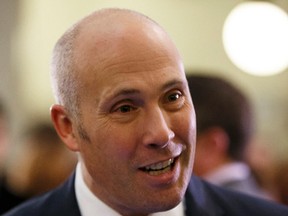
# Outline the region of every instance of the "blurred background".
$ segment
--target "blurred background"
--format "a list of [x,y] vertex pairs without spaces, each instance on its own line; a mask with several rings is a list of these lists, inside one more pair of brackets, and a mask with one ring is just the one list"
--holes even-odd
[[[232,62],[225,51],[222,37],[224,24],[231,11],[239,4],[248,1],[240,0],[159,0],[155,1],[149,0],[142,1],[124,0],[88,0],[84,1],[68,0],[52,0],[48,1],[40,0],[0,0],[0,97],[8,108],[10,119],[10,125],[12,136],[11,149],[21,145],[19,134],[26,126],[39,119],[49,121],[49,108],[54,101],[50,87],[49,66],[51,52],[56,41],[67,28],[83,16],[97,9],[105,7],[121,7],[134,9],[147,15],[161,24],[168,32],[175,42],[182,55],[186,71],[198,70],[225,78],[243,90],[251,100],[256,114],[256,132],[254,141],[250,151],[253,159],[265,172],[275,164],[288,163],[288,68],[284,67],[279,74],[262,76],[248,74]],[[288,0],[283,0],[266,1],[278,6],[287,13],[288,9]],[[259,153],[254,155],[254,151]]]

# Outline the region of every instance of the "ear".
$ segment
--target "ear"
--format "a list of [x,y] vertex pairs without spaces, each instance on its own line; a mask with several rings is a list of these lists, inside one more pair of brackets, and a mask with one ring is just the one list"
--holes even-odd
[[209,137],[211,142],[209,143],[212,145],[211,148],[214,151],[219,153],[223,155],[227,155],[229,153],[227,153],[229,146],[229,138],[226,132],[222,128],[218,127],[213,127],[208,130]]
[[55,104],[51,106],[50,111],[51,118],[55,128],[58,134],[62,140],[69,149],[73,151],[79,151],[79,147],[78,143],[74,134],[73,125],[73,123],[64,107],[60,105]]

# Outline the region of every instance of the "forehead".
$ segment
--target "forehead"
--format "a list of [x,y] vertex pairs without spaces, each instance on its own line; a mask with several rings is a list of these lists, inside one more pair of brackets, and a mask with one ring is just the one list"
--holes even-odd
[[183,67],[181,61],[177,58],[171,58],[174,56],[159,56],[151,53],[145,57],[135,57],[135,54],[115,57],[112,59],[105,61],[99,72],[99,68],[90,70],[89,76],[82,78],[85,84],[83,90],[85,90],[85,96],[98,102],[107,99],[115,97],[118,95],[139,94],[147,96],[158,96],[169,87],[186,84],[186,79]]
[[117,13],[115,14],[103,14],[103,16],[96,15],[89,19],[83,21],[79,28],[79,33],[75,39],[74,50],[74,59],[77,63],[76,65],[80,70],[90,66],[99,67],[104,66],[117,63],[118,60],[123,61],[123,58],[129,59],[130,62],[142,58],[146,58],[150,56],[149,52],[161,54],[161,52],[165,52],[168,50],[177,53],[178,51],[166,33],[157,24],[138,14],[130,13]]
[[181,59],[177,49],[166,33],[158,26],[154,23],[138,17],[130,19],[123,17],[117,17],[118,21],[113,19],[111,23],[96,21],[91,21],[81,29],[80,33],[76,41],[76,50],[75,55],[77,71],[82,74],[79,76],[84,87],[90,87],[99,90],[106,85],[115,86],[120,84],[128,86],[137,83],[140,81],[144,83],[158,85],[163,78],[170,79],[181,78],[185,77]]
[[177,86],[182,88],[187,87],[186,78],[181,64],[175,64],[175,62],[167,60],[167,63],[158,63],[154,65],[152,60],[142,62],[138,63],[137,62],[119,63],[106,68],[103,73],[99,73],[94,77],[86,81],[86,96],[90,96],[98,101],[98,102],[107,99],[125,95],[135,95],[158,96],[168,89]]

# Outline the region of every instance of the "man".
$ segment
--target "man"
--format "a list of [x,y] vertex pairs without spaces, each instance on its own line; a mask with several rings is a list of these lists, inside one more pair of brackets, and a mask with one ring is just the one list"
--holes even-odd
[[55,188],[66,180],[68,176],[70,176],[75,167],[77,160],[75,153],[68,150],[63,144],[52,124],[40,121],[42,122],[37,122],[27,129],[21,136],[21,149],[14,154],[13,155],[14,161],[6,168],[5,176],[0,185],[0,215],[19,204],[31,198]]
[[[226,210],[219,207],[229,198],[234,197],[235,204],[229,206],[239,207],[237,199],[253,214],[253,210],[263,205],[257,199],[253,208],[242,198],[207,185],[196,178],[190,185],[184,202],[183,198],[189,184],[194,156],[196,127],[194,111],[182,62],[178,51],[163,29],[157,24],[145,16],[135,12],[122,9],[105,9],[93,13],[79,22],[66,32],[55,46],[52,67],[52,78],[56,97],[58,104],[51,107],[52,120],[62,140],[71,150],[79,152],[79,163],[75,173],[65,185],[43,197],[34,200],[7,214],[12,215],[65,215],[74,216],[107,215],[112,216],[121,215],[138,216],[163,214],[161,215],[215,215],[216,212]],[[275,215],[282,215],[288,212],[286,208],[265,203],[262,210],[257,211],[261,214],[272,211]],[[219,196],[220,201],[215,203]]]
[[247,97],[237,88],[225,80],[215,76],[203,75],[192,73],[187,76],[190,91],[192,95],[197,119],[197,147],[193,172],[211,183],[231,189],[246,193],[254,196],[272,199],[258,185],[256,180],[253,176],[249,167],[245,161],[245,152],[251,139],[254,128],[252,109],[251,105]]

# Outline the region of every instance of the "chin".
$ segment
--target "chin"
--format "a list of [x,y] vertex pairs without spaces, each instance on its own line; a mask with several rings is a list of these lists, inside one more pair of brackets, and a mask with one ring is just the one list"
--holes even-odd
[[171,201],[168,203],[161,203],[161,205],[156,207],[156,208],[151,211],[150,213],[157,212],[161,212],[170,210],[176,207],[181,201],[181,199],[177,199],[179,200],[173,200],[171,203]]
[[162,200],[159,200],[158,205],[155,205],[155,208],[150,212],[158,212],[167,211],[174,208],[175,207],[183,200],[182,194],[178,194],[176,193],[169,196],[165,197],[164,196]]

